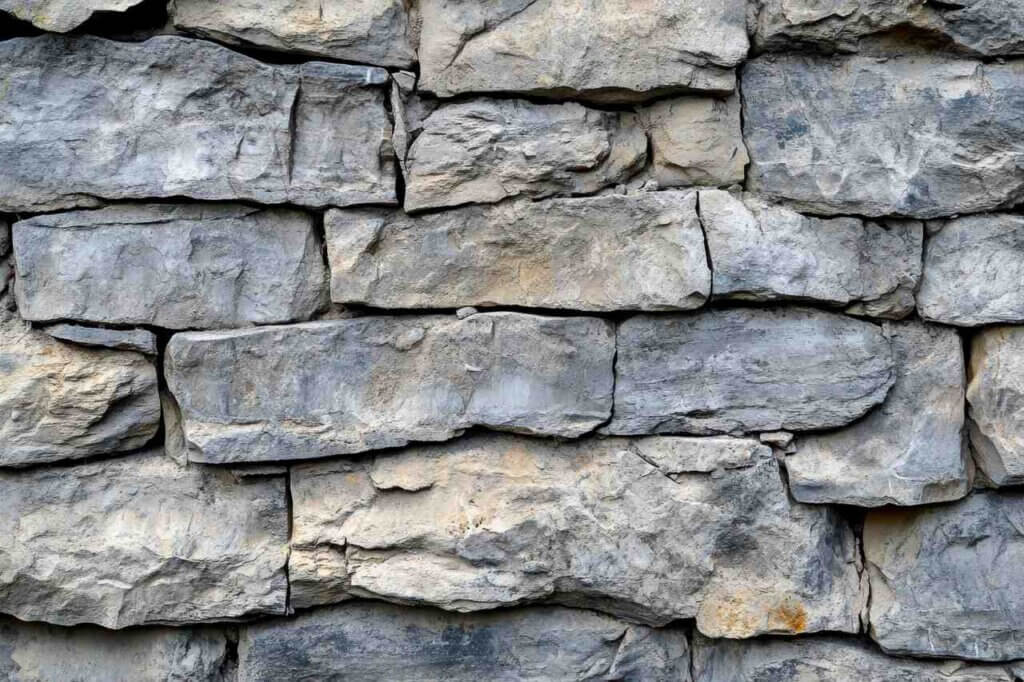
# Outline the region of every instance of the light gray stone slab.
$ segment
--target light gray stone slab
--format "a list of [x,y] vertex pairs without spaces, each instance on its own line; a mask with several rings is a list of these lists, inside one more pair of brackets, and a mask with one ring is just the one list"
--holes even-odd
[[64,323],[59,323],[42,328],[45,333],[56,339],[91,347],[104,347],[119,350],[126,350],[139,352],[148,355],[156,355],[158,351],[156,334],[144,329],[116,329],[93,327]]
[[144,324],[174,329],[229,327],[306,320],[328,303],[327,274],[322,255],[322,244],[311,215],[285,208],[262,209],[232,204],[119,205],[95,211],[79,211],[39,216],[15,223],[14,234],[17,280],[15,289],[21,315],[30,321],[73,320],[89,323],[128,325]]
[[173,36],[158,36],[137,44],[83,36],[70,38],[46,35],[0,41],[0,63],[5,64],[4,118],[0,120],[0,210],[36,212],[99,204],[98,199],[185,197],[206,200],[246,200],[316,206],[395,202],[395,164],[390,142],[392,130],[385,108],[387,72],[380,68],[309,62],[299,65],[268,65],[208,42]]
[[970,421],[970,442],[975,461],[990,482],[996,485],[1018,485],[1024,483],[1024,327],[1001,326],[985,329],[972,339],[970,358],[970,382],[967,389]]
[[710,292],[710,276],[695,192],[668,191],[580,198],[557,198],[540,202],[517,200],[486,206],[471,206],[416,216],[384,209],[348,209],[328,211],[325,219],[333,301],[341,303],[359,303],[384,308],[444,308],[503,305],[599,311],[630,309],[651,310],[691,309],[703,305]]
[[785,430],[795,431],[835,428],[853,421],[884,400],[897,375],[890,343],[877,325],[845,316],[804,308],[758,309],[739,308],[682,316],[636,316],[621,323],[618,328],[614,417],[604,431],[613,434],[686,433],[703,434]]
[[144,0],[0,0],[0,11],[7,12],[19,19],[30,23],[42,30],[63,33],[73,30],[91,18],[98,12],[107,13],[122,13],[140,4]]

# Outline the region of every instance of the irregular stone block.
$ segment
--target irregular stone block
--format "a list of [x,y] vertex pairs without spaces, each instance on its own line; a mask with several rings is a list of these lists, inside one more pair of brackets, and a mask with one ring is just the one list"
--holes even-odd
[[795,454],[786,458],[791,493],[798,501],[866,506],[927,504],[957,499],[966,495],[970,488],[964,427],[964,364],[961,340],[955,330],[914,322],[884,324],[885,334],[892,339],[896,365],[896,380],[884,403],[857,423],[835,432],[800,437]]
[[16,294],[22,317],[37,321],[68,319],[93,323],[127,325],[145,324],[175,329],[240,326],[307,319],[327,303],[326,269],[322,257],[322,245],[310,215],[289,209],[261,209],[239,205],[120,205],[98,210],[38,216],[15,224]]
[[963,217],[934,225],[926,245],[924,275],[918,297],[918,311],[923,318],[952,325],[969,326],[1001,322],[1024,322],[1024,217],[1012,215],[980,215]]
[[505,0],[489,3],[467,2],[463,0],[423,0],[418,4],[422,20],[420,51],[424,89],[444,97],[469,92],[516,92],[608,102],[627,102],[683,90],[731,91],[736,85],[732,69],[746,57],[748,46],[745,24],[746,5],[742,0],[726,0],[709,4],[696,0],[659,0],[645,4],[642,11],[627,0],[597,3],[571,4],[541,0]]
[[156,355],[158,351],[156,335],[148,330],[140,329],[127,330],[91,327],[73,324],[61,323],[45,327],[42,331],[54,338],[85,346],[104,347],[120,350],[135,351],[150,355]]
[[162,35],[140,43],[117,42],[86,36],[70,38],[47,35],[0,42],[0,63],[5,64],[4,118],[0,120],[0,210],[36,212],[99,204],[98,199],[179,197],[209,200],[237,199],[316,206],[395,202],[395,174],[390,125],[384,103],[387,72],[383,69],[311,62],[299,65],[267,65],[209,42]]
[[974,459],[989,481],[997,485],[1016,485],[1024,483],[1024,374],[1024,327],[1003,326],[986,329],[973,338],[971,348],[970,382],[967,389],[970,421],[970,438]]
[[862,57],[836,58],[781,56],[756,59],[743,69],[744,124],[745,140],[752,160],[746,187],[771,199],[787,200],[795,209],[827,214],[894,215],[921,218],[985,211],[1016,204],[1024,198],[1024,116],[1024,60],[1001,64],[934,56],[879,58]]
[[4,311],[0,302],[0,466],[23,466],[91,456],[141,447],[155,435],[160,423],[157,374],[153,361],[138,353],[82,348],[59,342],[43,332],[32,329],[13,314]]
[[478,682],[482,680],[643,680],[653,682],[689,682],[689,649],[683,629],[656,630],[623,622],[592,612],[553,607],[542,607],[466,615],[366,602],[304,613],[295,618],[257,624],[243,628],[239,645],[239,681],[318,679],[342,679],[353,682],[419,682],[438,678],[454,682]]
[[3,618],[0,623],[0,677],[9,682],[155,682],[159,680],[226,682],[229,678],[222,673],[227,661],[227,641],[224,633],[212,629],[154,628],[136,629],[114,633],[92,626],[64,628]]
[[704,303],[710,292],[710,278],[695,192],[654,192],[638,194],[556,199],[540,202],[520,200],[489,206],[473,206],[416,216],[380,209],[330,210],[325,218],[333,300],[343,303],[361,303],[384,308],[457,308],[461,306],[511,305],[598,311],[629,309],[655,310],[696,308]]
[[95,623],[111,629],[149,623],[175,624],[239,618],[261,614],[284,614],[288,581],[285,572],[289,523],[284,476],[236,479],[227,470],[180,466],[158,449],[144,454],[69,467],[0,475],[0,526],[8,530],[0,536],[0,610],[24,620],[41,620],[60,625]]
[[744,641],[712,640],[697,634],[693,647],[694,682],[849,682],[855,680],[878,682],[1014,682],[1017,678],[1003,667],[971,665],[960,661],[927,661],[887,656],[854,638],[834,636],[816,636],[784,639],[780,638]]
[[170,4],[171,18],[176,28],[231,44],[247,45],[328,58],[400,68],[411,67],[416,58],[415,49],[410,39],[412,31],[406,2],[402,0],[365,0],[355,3],[323,3],[313,0],[175,0]]
[[823,219],[805,216],[784,207],[771,204],[751,195],[740,197],[718,190],[700,192],[700,209],[713,271],[714,298],[757,301],[809,300],[845,307],[857,314],[897,318],[906,316],[914,310],[914,292],[920,278],[924,226],[918,221],[896,221],[867,222],[854,218]]
[[864,548],[871,589],[870,634],[886,651],[931,657],[947,656],[986,661],[1010,660],[1024,657],[1024,593],[1019,579],[1024,548],[1024,494],[977,492],[956,503],[932,507],[876,510],[868,513],[864,527]]
[[408,170],[405,209],[411,211],[473,203],[493,203],[515,195],[537,198],[559,194],[586,194],[625,181],[643,165],[647,151],[647,137],[635,114],[616,113],[588,109],[576,103],[538,105],[522,100],[479,99],[441,106],[425,119],[422,131],[409,150],[406,162]]
[[592,317],[552,318],[512,313],[477,314],[461,321],[453,317],[370,317],[225,332],[193,332],[174,335],[168,345],[166,363],[167,382],[181,409],[185,437],[192,461],[215,462],[283,460],[328,456],[403,445],[411,441],[446,441],[472,426],[573,438],[594,429],[610,416],[615,344],[612,324]]
[[140,4],[144,0],[0,0],[0,11],[7,12],[21,20],[32,23],[36,27],[45,31],[64,33],[76,28],[87,21],[97,12],[124,12]]
[[614,417],[604,431],[621,435],[680,432],[701,434],[784,430],[813,430],[839,427],[851,422],[884,400],[897,375],[890,343],[876,325],[840,315],[802,308],[718,310],[691,316],[636,316],[619,324]]
[[853,534],[830,509],[791,504],[770,449],[750,440],[743,450],[692,439],[600,439],[565,444],[508,435],[479,435],[448,444],[414,448],[355,462],[342,460],[295,466],[291,475],[294,522],[290,565],[292,605],[298,608],[354,596],[438,606],[447,610],[473,611],[536,601],[591,608],[654,625],[694,616],[700,631],[713,636],[735,637],[830,630],[856,632],[861,601]]

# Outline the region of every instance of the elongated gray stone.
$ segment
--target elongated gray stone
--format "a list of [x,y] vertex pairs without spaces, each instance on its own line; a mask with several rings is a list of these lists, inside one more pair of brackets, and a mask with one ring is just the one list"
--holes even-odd
[[877,510],[868,513],[864,528],[864,549],[871,586],[870,634],[886,651],[933,657],[947,656],[978,660],[995,661],[1024,658],[1024,589],[1019,581],[1024,549],[1024,494],[976,492],[959,502],[933,507]]
[[170,3],[171,19],[177,28],[202,36],[232,44],[255,46],[288,52],[398,68],[410,67],[416,58],[407,4],[404,0],[363,0],[359,2],[325,3],[314,0],[175,0]]
[[1024,61],[987,64],[972,60],[931,56],[878,59],[867,57],[831,58],[774,55],[754,60],[743,69],[744,135],[751,158],[747,188],[768,198],[786,200],[796,209],[819,213],[928,218],[996,209],[1024,201],[1024,119],[1017,114],[1024,108]]
[[0,210],[36,212],[99,204],[97,198],[122,199],[182,196],[207,200],[235,199],[314,206],[395,202],[395,174],[390,125],[384,103],[387,74],[383,69],[311,62],[299,65],[270,66],[209,42],[172,36],[154,37],[142,43],[115,42],[86,36],[70,38],[49,35],[0,41],[0,63],[5,64],[4,118],[0,120]]
[[711,636],[748,637],[764,633],[794,633],[824,630],[857,631],[861,599],[853,534],[830,509],[790,503],[771,450],[750,440],[740,452],[725,439],[601,439],[564,443],[507,435],[481,435],[441,445],[425,446],[354,462],[342,460],[295,466],[290,475],[294,517],[291,560],[292,604],[298,608],[355,596],[436,606],[453,611],[474,611],[537,601],[592,608],[653,625],[695,616],[698,630]]
[[149,355],[156,355],[158,351],[156,334],[144,329],[133,329],[127,330],[92,327],[74,324],[61,323],[44,327],[43,332],[56,339],[86,346],[135,351]]
[[924,275],[918,297],[918,310],[923,318],[947,324],[969,326],[993,323],[1024,322],[1024,217],[1013,215],[978,215],[930,224],[933,228],[926,244]]
[[988,480],[997,485],[1016,485],[1024,483],[1024,392],[1024,327],[1003,326],[986,329],[972,339],[970,382],[967,389],[967,399],[969,406],[971,446],[975,461]]
[[370,317],[225,332],[190,332],[173,336],[167,348],[166,373],[169,386],[181,408],[183,430],[191,460],[207,462],[285,460],[353,453],[416,442],[452,439],[471,426],[572,438],[598,427],[610,414],[613,385],[614,330],[609,322],[587,317],[557,318],[511,313],[490,313],[459,320],[454,317]]
[[423,0],[418,4],[422,20],[420,51],[424,89],[443,97],[469,92],[519,92],[545,96],[570,97],[607,102],[627,102],[678,91],[697,90],[727,92],[735,88],[734,68],[746,57],[748,47],[744,0],[726,0],[709,4],[696,0],[658,0],[644,4],[642,11],[627,0],[570,4],[546,0],[504,0],[482,3],[459,0]]
[[124,12],[140,4],[144,0],[0,0],[0,11],[8,12],[19,19],[31,23],[41,30],[63,33],[73,30],[91,18],[98,12],[111,13]]
[[0,621],[0,677],[9,682],[143,682],[176,681],[227,682],[230,678],[223,674],[228,659],[227,642],[224,633],[210,628],[145,628],[114,633],[92,626],[66,628],[34,623],[25,623],[3,617]]
[[383,308],[456,308],[466,306],[511,305],[598,311],[629,309],[656,310],[698,308],[710,294],[710,277],[695,192],[653,192],[628,195],[556,199],[539,202],[520,200],[489,206],[473,206],[417,216],[381,209],[330,210],[325,218],[333,300],[340,303],[360,303]]
[[239,205],[154,205],[119,205],[99,210],[43,215],[14,224],[17,299],[22,316],[35,322],[66,319],[92,323],[127,325],[144,324],[176,329],[241,326],[307,319],[327,303],[326,270],[312,216],[289,209],[261,209]]
[[429,609],[412,609],[368,602],[306,612],[296,618],[253,625],[243,628],[239,645],[239,681],[318,679],[342,679],[352,682],[419,682],[438,678],[455,682],[503,682],[565,680],[643,680],[651,682],[690,682],[688,645],[683,629],[654,629],[626,623],[593,612],[552,607],[518,609],[492,614],[452,614]]
[[610,434],[685,433],[700,434],[835,428],[853,421],[884,400],[897,375],[890,343],[876,325],[840,315],[802,308],[717,310],[690,316],[636,316],[621,323],[618,329],[614,417],[604,430]]
[[10,226],[6,220],[0,219],[0,257],[6,256],[11,251],[11,241]]
[[856,314],[897,318],[906,316],[914,310],[914,292],[921,275],[921,255],[924,229],[920,222],[891,220],[875,223],[853,218],[822,219],[804,216],[787,208],[766,202],[752,195],[736,196],[716,189],[700,192],[701,221],[704,227],[713,273],[714,298],[756,301],[814,301],[847,308]]
[[228,471],[196,466],[180,466],[158,449],[144,454],[69,467],[0,475],[0,520],[7,531],[0,536],[0,611],[25,620],[40,620],[61,625],[95,623],[111,629],[149,623],[188,623],[285,613],[288,512],[283,475],[237,479]]
[[809,435],[798,439],[796,453],[786,458],[791,493],[801,502],[832,503],[862,506],[911,505],[941,502],[963,497],[970,489],[964,426],[965,370],[961,340],[955,330],[916,322],[886,323],[883,331],[892,340],[896,365],[896,380],[884,403],[855,424],[831,433]]
[[512,196],[541,197],[562,194],[586,194],[622,182],[638,171],[646,159],[647,137],[636,115],[588,109],[576,103],[536,104],[521,100],[480,99],[441,106],[424,120],[423,129],[407,153],[407,185],[404,208],[409,211],[474,203],[493,203]]

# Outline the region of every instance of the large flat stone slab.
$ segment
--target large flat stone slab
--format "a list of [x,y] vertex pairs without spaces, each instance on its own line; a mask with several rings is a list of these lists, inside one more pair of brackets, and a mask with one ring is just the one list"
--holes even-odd
[[289,568],[292,604],[297,608],[358,596],[407,603],[427,604],[455,611],[476,611],[540,600],[590,608],[658,626],[680,618],[695,618],[699,630],[711,636],[748,637],[760,634],[857,630],[861,597],[853,536],[848,526],[829,509],[790,503],[770,448],[749,440],[739,452],[733,439],[598,439],[563,444],[518,436],[484,434],[442,445],[419,447],[370,459],[298,465],[292,469],[293,544]]
[[584,317],[559,318],[510,313],[489,313],[461,319],[438,316],[370,317],[224,332],[191,332],[175,335],[168,344],[166,363],[167,382],[181,408],[184,434],[191,460],[207,462],[284,460],[329,456],[403,445],[411,441],[446,441],[472,425],[549,436],[576,437],[596,428],[610,415],[613,385],[614,330],[608,321]]
[[327,275],[322,256],[322,246],[311,215],[284,208],[261,209],[233,204],[120,205],[98,210],[43,215],[15,223],[16,293],[21,316],[34,321],[69,320],[103,324],[132,325],[144,324],[174,329],[229,327],[305,320],[327,304]]
[[35,212],[99,204],[98,199],[141,199],[183,196],[203,200],[250,200],[263,203],[292,203],[311,206],[396,202],[394,160],[390,145],[391,127],[385,108],[387,71],[377,68],[310,62],[299,65],[268,65],[208,42],[164,35],[139,43],[116,42],[87,36],[69,38],[46,35],[33,38],[16,38],[0,43],[0,63],[5,64],[5,116],[0,122],[0,211]]
[[1001,326],[985,329],[972,339],[970,357],[970,382],[967,388],[970,422],[970,442],[975,461],[988,480],[996,485],[1018,485],[1024,483],[1024,398],[1024,328],[1015,326]]
[[992,210],[1024,201],[1024,118],[1018,115],[1024,105],[1024,61],[992,63],[936,56],[878,58],[857,56],[844,58],[797,56],[770,56],[751,61],[743,70],[744,123],[745,139],[751,158],[747,188],[771,199],[787,200],[797,209],[815,213],[928,218]]
[[593,612],[553,607],[518,609],[492,614],[461,614],[367,602],[306,612],[293,619],[272,621],[242,628],[239,646],[239,681],[318,679],[343,679],[352,682],[417,682],[442,678],[451,682],[581,680],[643,680],[653,682],[690,682],[688,643],[683,629],[656,630],[619,621]]
[[635,316],[618,325],[614,418],[604,430],[611,434],[686,433],[703,434],[787,430],[792,431],[834,428],[850,423],[884,400],[897,375],[890,343],[877,325],[844,316],[803,308],[776,309],[729,309],[684,316]]
[[488,206],[472,206],[416,216],[384,209],[348,209],[328,211],[325,219],[331,274],[331,293],[333,301],[397,309],[503,305],[599,311],[630,309],[653,310],[691,309],[703,305],[710,292],[710,277],[695,192],[667,192],[556,199],[539,202],[519,200]]
[[0,611],[24,620],[39,620],[61,625],[95,623],[111,629],[149,623],[179,624],[232,619],[264,614],[284,614],[288,581],[285,572],[289,523],[284,474],[236,479],[228,470],[179,465],[158,449],[143,454],[68,467],[0,474],[0,526],[8,530],[0,536]]
[[29,22],[38,28],[47,31],[63,33],[73,30],[87,21],[97,13],[117,13],[124,12],[142,3],[144,0],[0,0],[0,11],[6,12],[23,21]]

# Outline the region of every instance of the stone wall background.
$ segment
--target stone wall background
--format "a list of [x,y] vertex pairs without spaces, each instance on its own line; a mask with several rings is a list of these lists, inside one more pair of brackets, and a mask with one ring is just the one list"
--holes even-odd
[[1024,119],[1024,2],[1020,0],[576,0],[359,0],[172,0],[0,0],[0,678],[19,681],[282,680],[1005,681],[1024,680],[1024,328]]

